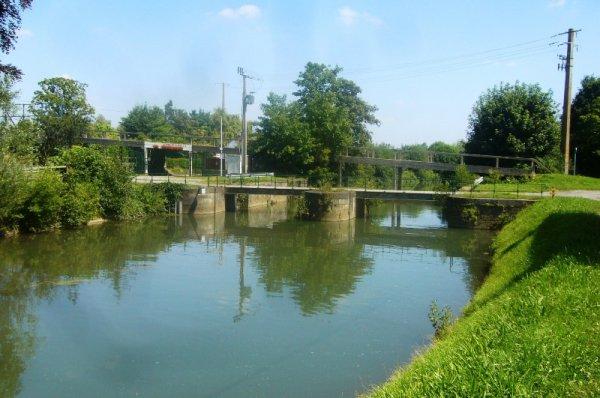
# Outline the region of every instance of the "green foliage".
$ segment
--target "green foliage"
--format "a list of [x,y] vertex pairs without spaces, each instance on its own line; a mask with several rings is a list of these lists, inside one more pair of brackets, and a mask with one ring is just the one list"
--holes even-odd
[[69,228],[73,228],[85,224],[97,216],[100,210],[100,196],[98,187],[91,183],[87,182],[75,182],[70,185],[65,187],[63,194],[63,199],[60,211],[60,221],[62,226]]
[[131,189],[127,198],[121,218],[126,219],[138,219],[148,215],[155,215],[165,212],[166,204],[166,200],[164,194],[159,190],[150,185],[138,184],[132,184]]
[[22,217],[21,210],[26,199],[27,195],[27,190],[25,173],[21,165],[10,156],[0,152],[0,236],[15,229],[18,225],[19,221]]
[[488,171],[490,172],[486,178],[486,182],[490,184],[496,184],[500,183],[502,174],[497,170],[496,169],[492,169]]
[[519,213],[516,219],[502,229],[493,244],[494,254],[491,272],[465,311],[466,315],[453,324],[448,333],[423,354],[415,357],[410,365],[396,373],[389,382],[373,391],[373,397],[472,396],[600,396],[600,368],[597,361],[600,356],[600,326],[596,320],[600,318],[600,254],[597,243],[597,233],[600,229],[600,202],[570,198],[555,198],[540,201]]
[[38,232],[51,229],[57,226],[60,220],[60,212],[63,200],[64,184],[62,180],[62,176],[57,172],[52,170],[44,170],[31,175],[31,179],[28,184],[27,194],[21,211],[22,217],[20,223],[20,227],[23,231],[30,232]]
[[183,191],[187,188],[182,184],[167,182],[162,183],[154,184],[151,185],[152,190],[157,193],[159,197],[163,200],[163,211],[170,211],[174,207],[176,203],[182,199]]
[[368,104],[359,97],[361,90],[355,83],[339,76],[342,70],[339,66],[331,68],[322,64],[308,63],[295,82],[298,88],[294,94],[296,101],[288,102],[285,97],[270,93],[267,103],[262,106],[263,115],[259,120],[253,155],[263,167],[278,171],[289,172],[306,175],[310,174],[312,179],[318,181],[329,178],[326,171],[335,171],[338,156],[350,148],[366,146],[371,140],[371,134],[367,128],[368,125],[380,123],[374,116],[376,108]]
[[36,164],[39,157],[39,148],[41,132],[37,124],[29,120],[22,120],[15,124],[6,124],[0,125],[0,152],[13,155],[20,163],[29,165]]
[[149,106],[145,104],[143,105],[136,105],[121,121],[121,126],[124,132],[129,133],[138,133],[147,135],[151,135],[153,133],[172,133],[172,128],[167,122],[163,109],[157,106]]
[[308,173],[308,183],[312,186],[321,187],[328,186],[332,186],[335,180],[336,176],[334,172],[329,169],[325,167],[316,167],[318,168],[311,169]]
[[223,119],[223,132],[225,143],[238,137],[241,132],[241,121],[239,115],[229,114],[218,108],[212,113],[201,110],[189,112],[183,109],[174,107],[173,102],[169,101],[163,108],[157,106],[137,105],[121,120],[121,129],[130,136],[133,134],[139,138],[148,138],[181,142],[188,142],[190,138],[220,138],[221,116]]
[[184,157],[165,157],[165,166],[170,170],[176,173],[180,174],[184,174],[188,173],[189,169],[189,159]]
[[586,76],[582,81],[581,88],[574,98],[572,109],[572,148],[577,147],[577,172],[591,176],[600,177],[600,78],[592,76]]
[[474,181],[475,176],[468,171],[466,165],[456,165],[453,178],[450,184],[453,190],[457,190],[462,187],[472,185]]
[[557,153],[560,140],[559,124],[556,118],[557,105],[553,99],[551,91],[543,91],[539,85],[530,85],[517,82],[513,85],[509,84],[501,84],[490,89],[480,96],[473,109],[469,122],[468,141],[466,145],[467,152],[474,153],[511,156],[534,157],[543,157]]
[[106,119],[103,115],[98,115],[95,119],[90,125],[86,136],[100,138],[108,138],[117,139],[119,136],[118,131],[112,127],[110,120]]
[[132,175],[131,166],[128,162],[127,152],[120,147],[99,148],[74,146],[63,151],[53,162],[67,166],[67,171],[65,177],[66,182],[70,184],[77,182],[88,182],[93,184],[99,189],[100,199],[101,215],[107,218],[119,219],[125,217],[125,208],[132,185],[131,179]]
[[448,330],[452,322],[452,313],[449,306],[444,306],[441,310],[436,302],[434,299],[430,305],[428,317],[434,329],[434,333],[436,338],[440,338],[444,336]]
[[43,163],[49,156],[56,155],[61,148],[71,146],[88,131],[95,110],[87,102],[85,90],[86,85],[77,81],[67,78],[57,77],[43,80],[39,83],[39,89],[34,93],[31,110],[35,121],[41,129],[41,136],[40,157]]

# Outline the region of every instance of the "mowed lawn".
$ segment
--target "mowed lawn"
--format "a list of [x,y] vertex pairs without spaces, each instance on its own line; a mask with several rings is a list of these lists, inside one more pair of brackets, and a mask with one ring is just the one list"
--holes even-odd
[[485,183],[476,187],[475,191],[498,192],[516,192],[517,190],[521,192],[546,192],[552,189],[561,191],[574,190],[600,190],[600,178],[596,178],[583,176],[577,176],[558,174],[539,174],[529,180],[523,181],[503,182],[495,184]]
[[494,254],[490,274],[462,315],[447,331],[446,336],[435,341],[432,346],[414,357],[412,362],[392,376],[388,382],[373,389],[369,394],[373,397],[435,397],[450,396],[473,397],[521,396],[558,397],[600,397],[600,245],[598,237],[600,230],[600,203],[582,198],[544,198],[521,212],[515,220],[502,229],[493,244]]

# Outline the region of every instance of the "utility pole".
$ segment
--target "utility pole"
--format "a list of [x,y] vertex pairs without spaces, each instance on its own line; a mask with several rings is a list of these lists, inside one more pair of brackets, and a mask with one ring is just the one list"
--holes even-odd
[[220,175],[222,178],[223,174],[223,160],[224,162],[223,155],[223,118],[225,110],[225,83],[223,82],[221,83],[222,89],[221,114],[220,121]]
[[242,95],[242,131],[241,154],[241,174],[247,174],[248,172],[247,146],[248,136],[246,116],[247,105],[254,103],[254,99],[252,95],[248,95],[246,89],[246,79],[254,79],[252,76],[245,74],[243,67],[238,67],[238,73],[242,76],[243,80]]
[[561,34],[567,34],[568,39],[566,43],[567,47],[567,52],[566,56],[560,56],[561,61],[565,64],[559,64],[558,68],[565,71],[565,79],[563,104],[562,127],[562,132],[564,139],[564,174],[568,176],[570,165],[570,135],[571,113],[571,98],[572,82],[571,84],[572,74],[573,46],[576,32],[581,31],[570,28],[567,32]]

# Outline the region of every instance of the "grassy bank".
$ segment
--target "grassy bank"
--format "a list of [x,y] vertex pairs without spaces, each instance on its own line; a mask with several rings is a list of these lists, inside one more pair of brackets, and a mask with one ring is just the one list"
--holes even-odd
[[408,366],[400,370],[386,383],[371,392],[372,397],[479,396],[600,396],[600,248],[598,237],[600,230],[600,203],[583,199],[555,198],[542,200],[522,212],[500,232],[494,243],[493,265],[489,276],[466,309],[462,317],[447,330],[445,336],[438,340],[424,353],[416,356]]
[[497,193],[506,192],[517,192],[517,186],[520,192],[533,192],[538,193],[542,191],[546,192],[553,188],[561,191],[570,190],[600,190],[600,178],[596,178],[583,176],[577,176],[558,174],[539,174],[534,177],[526,181],[514,182],[502,182],[494,184],[488,183],[481,184],[476,187],[475,191],[492,191],[496,190]]

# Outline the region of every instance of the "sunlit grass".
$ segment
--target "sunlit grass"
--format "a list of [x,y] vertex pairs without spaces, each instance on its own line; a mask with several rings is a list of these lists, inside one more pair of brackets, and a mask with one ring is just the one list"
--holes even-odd
[[600,396],[600,248],[598,242],[600,227],[600,203],[584,199],[555,198],[542,200],[523,211],[500,232],[493,245],[495,251],[491,273],[457,322],[450,329],[447,335],[424,353],[415,357],[410,365],[400,370],[387,383],[371,391],[373,397],[477,396]]
[[547,192],[552,189],[561,190],[600,190],[600,178],[596,178],[583,176],[577,176],[558,174],[539,174],[534,177],[526,181],[503,182],[495,184],[486,183],[476,186],[475,191],[497,192],[500,194],[503,192],[516,192],[517,190],[521,192]]

